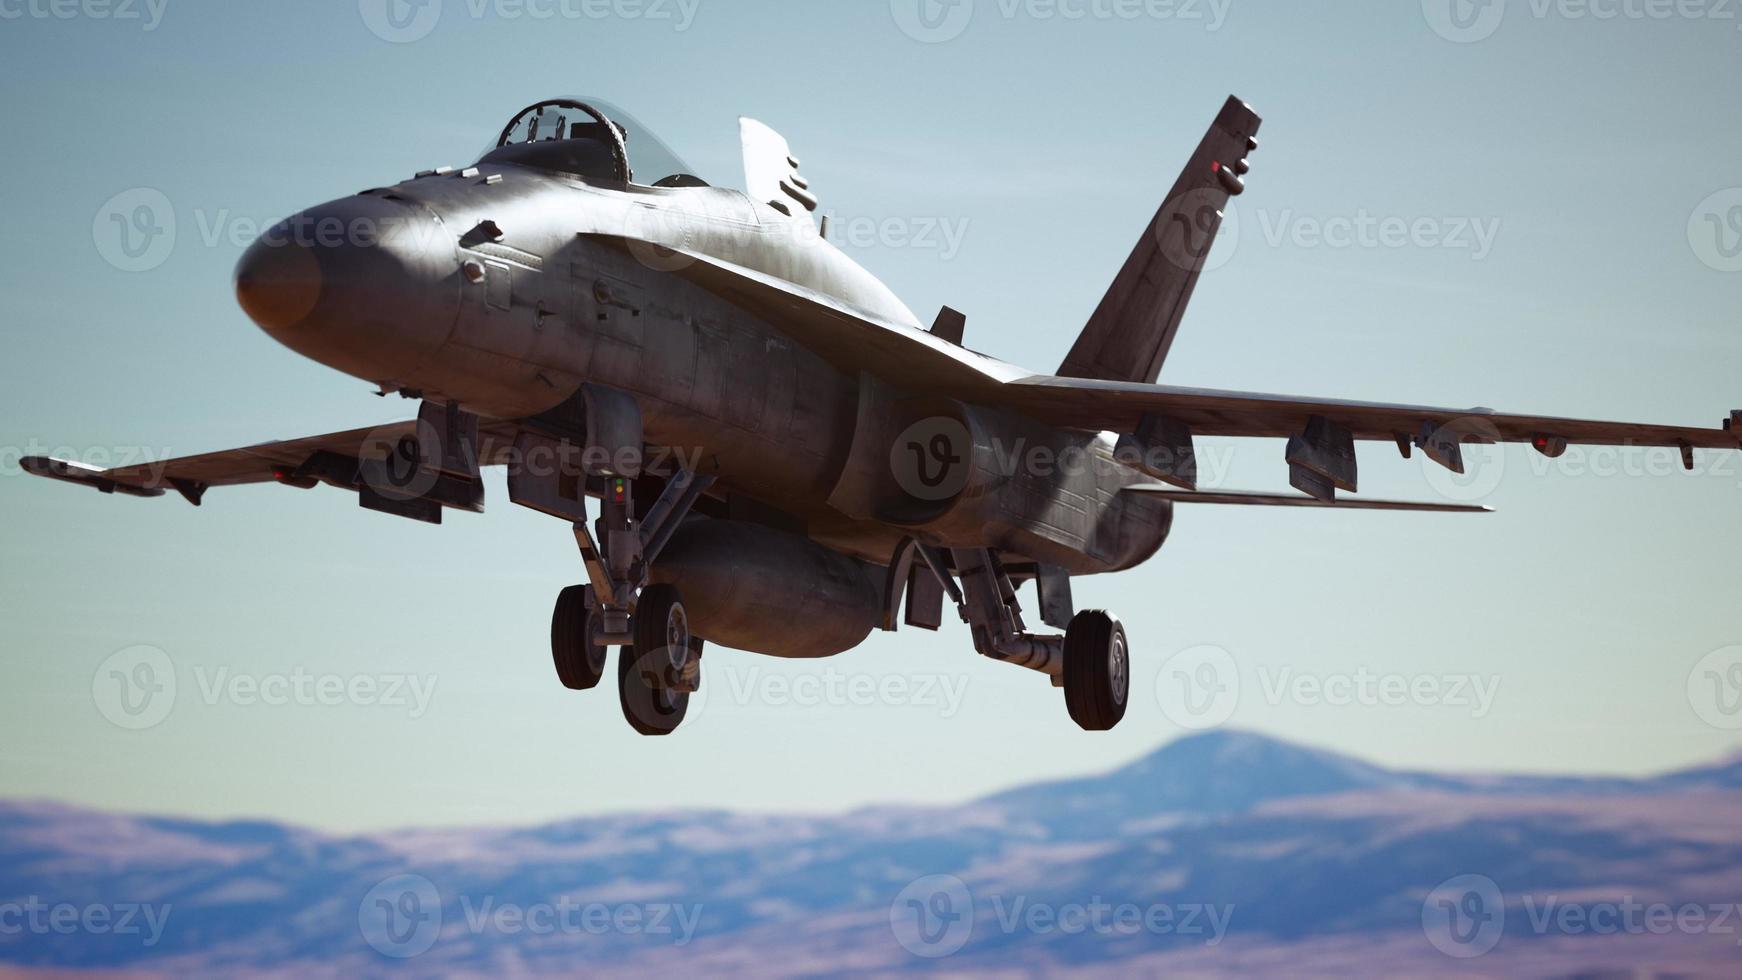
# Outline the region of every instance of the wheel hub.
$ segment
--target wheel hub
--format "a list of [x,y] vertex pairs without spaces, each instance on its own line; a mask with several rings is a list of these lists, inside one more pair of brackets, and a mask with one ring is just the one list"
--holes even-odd
[[1110,674],[1114,698],[1117,703],[1124,703],[1128,690],[1128,656],[1123,632],[1116,631],[1111,646],[1110,655]]
[[668,613],[666,625],[666,655],[674,671],[681,672],[687,662],[690,644],[690,636],[686,613],[681,604],[674,603]]

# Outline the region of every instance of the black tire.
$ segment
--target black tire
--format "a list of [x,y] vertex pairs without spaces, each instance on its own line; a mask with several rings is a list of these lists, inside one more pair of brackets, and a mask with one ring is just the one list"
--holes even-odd
[[593,641],[593,598],[591,588],[583,586],[572,586],[563,590],[556,601],[551,624],[551,641],[553,660],[559,680],[569,690],[590,690],[600,683],[607,665],[608,650]]
[[1129,652],[1125,631],[1117,618],[1104,611],[1091,610],[1078,613],[1070,622],[1064,642],[1064,690],[1067,707],[1072,719],[1085,731],[1108,731],[1117,726],[1124,717],[1129,697]]
[[691,640],[686,613],[677,589],[668,585],[654,585],[643,590],[633,615],[634,646],[622,648],[619,658],[619,697],[624,716],[633,729],[645,736],[663,736],[675,731],[686,716],[690,694],[674,688],[673,684],[691,655]]

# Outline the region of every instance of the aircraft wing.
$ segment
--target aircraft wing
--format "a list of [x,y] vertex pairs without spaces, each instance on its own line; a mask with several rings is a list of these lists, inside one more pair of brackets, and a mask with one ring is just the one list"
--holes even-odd
[[1521,442],[1551,453],[1573,444],[1742,449],[1742,412],[1714,428],[1656,425],[1500,413],[1488,408],[1454,408],[1292,396],[1069,377],[1027,375],[1008,364],[958,346],[935,335],[878,320],[834,298],[757,271],[702,254],[612,235],[595,235],[627,249],[654,248],[671,259],[678,274],[764,318],[847,373],[870,372],[916,392],[942,394],[972,402],[1013,409],[1048,424],[1097,432],[1134,433],[1149,416],[1184,424],[1195,436],[1264,437],[1287,438],[1302,435],[1315,417],[1330,420],[1357,440],[1395,441],[1400,447],[1421,446],[1437,459],[1456,455],[1443,444]]
[[359,447],[374,436],[396,439],[413,431],[416,421],[406,421],[374,429],[360,429],[286,441],[274,441],[248,447],[102,470],[63,460],[38,457],[22,460],[23,469],[36,475],[89,486],[108,492],[156,496],[173,487],[176,481],[208,487],[273,482],[298,467],[314,453],[324,450],[357,455]]
[[1652,446],[1727,449],[1742,448],[1742,431],[1735,415],[1716,428],[1640,424],[1501,413],[1488,408],[1459,409],[1118,382],[1042,376],[1023,379],[1001,386],[998,402],[1052,424],[1092,431],[1133,432],[1147,414],[1184,422],[1196,436],[1289,437],[1301,434],[1315,415],[1341,424],[1358,440],[1416,440],[1426,424],[1436,430],[1451,426],[1463,433],[1465,443],[1563,441],[1568,444]]
[[[21,468],[34,475],[90,487],[103,492],[153,498],[173,489],[197,507],[210,487],[276,482],[299,487],[311,487],[320,482],[337,483],[355,490],[358,479],[355,469],[358,460],[378,456],[407,436],[416,436],[418,421],[407,420],[365,429],[357,429],[290,440],[266,442],[248,447],[100,470],[75,462],[44,457],[31,457],[21,460]],[[489,465],[500,448],[512,442],[512,431],[496,432],[487,421],[480,430],[480,462]]]

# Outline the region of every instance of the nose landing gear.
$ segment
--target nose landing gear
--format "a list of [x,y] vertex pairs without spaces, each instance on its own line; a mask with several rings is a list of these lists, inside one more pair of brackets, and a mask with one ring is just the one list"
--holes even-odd
[[636,520],[632,481],[622,478],[609,479],[598,530],[605,547],[599,549],[583,518],[575,522],[575,534],[592,584],[571,586],[560,594],[553,612],[551,632],[553,658],[559,680],[570,690],[587,690],[597,686],[607,669],[608,646],[620,646],[617,671],[620,707],[628,724],[641,735],[662,736],[677,730],[687,713],[690,695],[699,690],[703,641],[692,633],[682,598],[675,585],[646,585],[650,566],[673,532],[713,480],[682,471],[673,478],[642,519]]

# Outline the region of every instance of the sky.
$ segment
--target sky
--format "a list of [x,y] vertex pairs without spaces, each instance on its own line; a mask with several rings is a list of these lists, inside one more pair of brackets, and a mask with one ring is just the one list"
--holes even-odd
[[[1187,732],[1228,724],[1403,767],[1458,771],[1655,772],[1710,761],[1742,745],[1742,453],[1703,454],[1691,475],[1665,456],[1473,450],[1485,464],[1459,482],[1384,445],[1361,447],[1363,494],[1487,503],[1489,516],[1203,508],[1180,511],[1168,547],[1140,570],[1075,582],[1077,606],[1118,612],[1135,647],[1132,708],[1116,733],[1082,734],[1044,678],[975,656],[965,626],[882,634],[834,661],[792,663],[715,650],[689,725],[667,740],[633,736],[606,686],[578,695],[558,686],[547,655],[550,604],[582,571],[567,527],[507,503],[497,474],[487,515],[451,514],[439,529],[361,511],[352,495],[269,486],[212,492],[198,511],[176,499],[111,498],[22,475],[17,458],[42,452],[100,463],[194,453],[384,422],[415,408],[277,346],[235,306],[230,270],[258,229],[313,204],[477,157],[519,107],[555,95],[595,95],[629,109],[715,184],[738,184],[736,117],[753,114],[788,136],[846,249],[928,321],[943,303],[966,312],[968,345],[1045,374],[1056,367],[1222,102],[1232,91],[1266,117],[1251,176],[1162,374],[1164,383],[1708,426],[1742,405],[1742,106],[1734,99],[1742,19],[1732,3],[1196,0],[871,0],[849,3],[694,0],[374,0],[245,5],[209,0],[0,0],[0,128],[8,133],[0,271],[0,795],[213,818],[267,817],[335,829],[525,823],[582,814],[673,808],[828,811],[875,803],[953,802],[1024,782],[1114,767]],[[1279,441],[1204,443],[1225,487],[1287,489]],[[144,664],[175,689],[123,704],[123,680]],[[156,204],[150,240],[120,234],[142,201]]]

